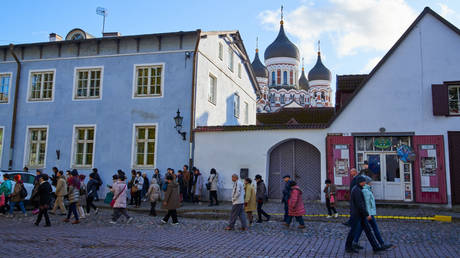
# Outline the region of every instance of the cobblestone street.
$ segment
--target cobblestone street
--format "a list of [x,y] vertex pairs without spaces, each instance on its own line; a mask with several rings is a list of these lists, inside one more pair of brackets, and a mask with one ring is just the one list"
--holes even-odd
[[[348,228],[340,224],[345,218],[327,221],[313,221],[306,218],[306,229],[300,230],[294,224],[288,229],[281,225],[279,221],[272,221],[253,225],[246,233],[238,230],[229,232],[222,230],[226,225],[226,220],[209,220],[185,218],[179,217],[180,225],[160,225],[160,217],[150,217],[143,213],[129,212],[135,219],[128,225],[122,218],[117,225],[109,224],[111,210],[102,210],[99,214],[83,219],[79,225],[66,224],[62,222],[63,216],[51,215],[52,228],[43,227],[44,221],[40,227],[33,226],[34,217],[17,215],[14,219],[0,217],[1,231],[0,241],[3,245],[0,249],[0,257],[35,257],[39,256],[56,257],[112,257],[116,256],[153,257],[166,256],[181,257],[265,257],[344,256],[344,243]],[[380,253],[379,256],[398,257],[459,257],[460,224],[429,221],[380,220],[379,225],[385,240],[395,245],[393,249]],[[373,256],[372,250],[363,233],[361,244],[366,248],[358,255],[363,256]]]

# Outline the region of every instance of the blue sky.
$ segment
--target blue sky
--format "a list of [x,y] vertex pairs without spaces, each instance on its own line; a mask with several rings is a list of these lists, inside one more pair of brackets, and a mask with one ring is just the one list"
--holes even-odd
[[278,34],[280,5],[284,5],[286,30],[291,40],[298,46],[305,61],[306,72],[313,66],[316,58],[316,42],[320,39],[324,63],[333,72],[333,78],[337,74],[347,74],[368,73],[422,10],[427,5],[456,25],[460,25],[460,1],[452,0],[314,0],[287,0],[283,1],[265,0],[235,0],[231,1],[191,0],[176,1],[138,0],[129,1],[113,0],[86,0],[74,1],[42,0],[38,1],[17,0],[3,2],[0,20],[0,45],[47,41],[49,33],[54,32],[64,37],[71,29],[79,27],[96,36],[100,36],[102,25],[102,18],[94,13],[97,6],[107,7],[109,14],[106,21],[106,31],[117,31],[124,35],[128,35],[200,29],[205,30],[239,30],[251,58],[254,56],[255,40],[259,36],[259,47],[262,53]]

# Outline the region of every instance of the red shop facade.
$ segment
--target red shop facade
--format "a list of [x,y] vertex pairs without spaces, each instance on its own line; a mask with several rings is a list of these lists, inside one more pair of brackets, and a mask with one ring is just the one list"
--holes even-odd
[[[350,168],[355,168],[359,171],[364,167],[364,161],[367,161],[373,182],[372,186],[374,194],[377,200],[441,204],[447,204],[445,157],[443,135],[415,135],[411,133],[390,133],[373,134],[363,133],[350,136],[332,135],[327,135],[327,176],[336,184],[338,191],[337,196],[339,200],[347,200],[349,196],[349,186],[352,178],[349,174]],[[410,151],[410,157],[406,160],[400,151],[402,146],[407,146]]]

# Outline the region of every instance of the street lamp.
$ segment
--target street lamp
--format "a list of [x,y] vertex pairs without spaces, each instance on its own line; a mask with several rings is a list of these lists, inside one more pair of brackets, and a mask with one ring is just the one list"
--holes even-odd
[[181,135],[184,141],[186,140],[186,132],[181,132],[182,126],[183,118],[184,117],[180,116],[180,112],[179,109],[178,109],[176,117],[174,117],[174,119],[176,126],[173,128],[176,128],[177,132]]

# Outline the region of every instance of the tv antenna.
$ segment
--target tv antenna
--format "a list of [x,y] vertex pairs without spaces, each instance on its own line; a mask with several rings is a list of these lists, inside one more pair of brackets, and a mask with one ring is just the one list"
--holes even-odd
[[105,23],[105,19],[108,14],[108,10],[105,8],[101,7],[97,7],[96,10],[96,14],[99,15],[103,16],[103,21],[102,34],[104,33]]

